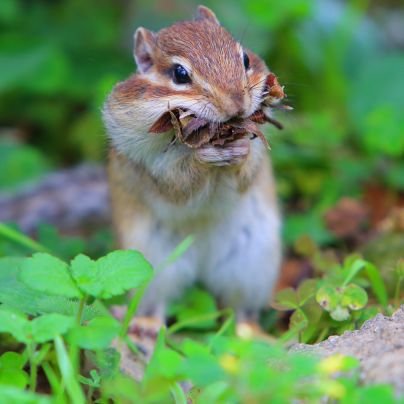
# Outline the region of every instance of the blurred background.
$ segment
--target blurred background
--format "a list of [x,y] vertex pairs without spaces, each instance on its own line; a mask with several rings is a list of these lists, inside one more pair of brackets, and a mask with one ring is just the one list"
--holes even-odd
[[[282,131],[266,127],[278,184],[278,192],[284,214],[284,238],[288,270],[302,272],[305,264],[301,257],[314,252],[313,248],[329,249],[338,257],[350,252],[359,252],[383,263],[396,262],[404,249],[404,9],[403,1],[337,0],[261,0],[219,1],[207,0],[203,3],[214,10],[221,22],[244,45],[262,56],[283,85],[294,111],[276,115],[286,128]],[[0,219],[31,235],[60,255],[69,256],[85,249],[90,255],[98,255],[114,245],[109,226],[107,190],[102,165],[106,157],[106,139],[99,112],[105,98],[115,83],[128,77],[135,69],[132,53],[132,32],[141,25],[155,31],[178,20],[193,17],[198,2],[181,0],[36,0],[0,0]],[[0,255],[15,253],[17,246],[0,237]]]

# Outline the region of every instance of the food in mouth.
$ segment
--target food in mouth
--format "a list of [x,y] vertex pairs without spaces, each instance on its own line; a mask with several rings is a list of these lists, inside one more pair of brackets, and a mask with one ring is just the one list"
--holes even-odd
[[269,148],[268,141],[260,130],[258,126],[267,122],[282,130],[282,124],[268,115],[272,108],[292,109],[288,106],[280,104],[285,96],[283,89],[279,84],[275,75],[271,72],[266,79],[263,95],[263,99],[260,105],[260,108],[247,118],[241,118],[237,117],[221,123],[208,121],[208,120],[195,116],[191,111],[178,108],[169,110],[160,117],[152,126],[148,131],[155,134],[167,132],[169,130],[174,129],[175,139],[191,148],[199,148],[207,144],[220,147],[224,147],[228,144],[242,138],[247,135],[253,138],[257,137]]

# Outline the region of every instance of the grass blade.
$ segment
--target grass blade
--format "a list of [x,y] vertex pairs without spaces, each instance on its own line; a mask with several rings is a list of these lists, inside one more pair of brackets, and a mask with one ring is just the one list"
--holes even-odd
[[74,370],[72,364],[70,360],[63,341],[61,337],[57,336],[54,341],[55,345],[56,352],[58,365],[61,373],[64,384],[72,403],[76,404],[80,404],[85,403],[85,398],[77,379],[76,379]]
[[26,236],[20,232],[5,224],[0,222],[0,236],[1,236],[13,242],[37,252],[45,252],[50,253],[50,250],[41,244],[37,242]]

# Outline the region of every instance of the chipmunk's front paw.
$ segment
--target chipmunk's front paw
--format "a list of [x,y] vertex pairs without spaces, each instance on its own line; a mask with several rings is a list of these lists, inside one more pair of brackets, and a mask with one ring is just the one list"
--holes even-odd
[[[138,349],[141,355],[147,360],[149,360],[154,350],[158,334],[162,326],[165,325],[163,317],[159,315],[153,315],[149,316],[137,316],[132,319],[129,325],[127,334],[130,339]],[[121,321],[123,321],[126,311],[126,307],[120,306],[113,306],[111,311],[114,316]]]
[[242,164],[246,159],[250,150],[250,140],[244,137],[233,141],[222,146],[218,145],[206,144],[195,150],[196,159],[203,163],[218,166],[225,166]]

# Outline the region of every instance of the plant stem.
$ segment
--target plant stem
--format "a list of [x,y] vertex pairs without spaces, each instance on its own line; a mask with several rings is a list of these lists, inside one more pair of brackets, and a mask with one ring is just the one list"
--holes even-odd
[[315,342],[316,343],[318,343],[322,341],[327,334],[329,330],[329,329],[330,328],[327,327],[323,328],[321,332],[317,338]]
[[194,325],[204,321],[213,320],[214,320],[223,315],[223,314],[227,314],[229,311],[226,309],[222,310],[211,313],[206,314],[197,316],[181,321],[178,322],[169,327],[166,334],[170,335],[185,327]]
[[184,392],[181,387],[178,383],[174,383],[170,388],[171,393],[174,399],[175,404],[186,404],[187,402],[186,396],[185,396]]
[[400,297],[401,283],[403,278],[399,276],[398,279],[395,289],[394,297],[394,301],[396,306],[399,307],[400,303]]
[[[79,371],[80,359],[80,349],[75,344],[71,344],[69,350],[69,355],[72,366],[75,373],[77,375]],[[76,316],[76,324],[78,327],[81,326],[83,317],[84,310],[86,302],[88,296],[84,295],[81,299],[80,301],[78,310]]]
[[92,397],[94,389],[92,386],[89,386],[87,392],[86,399],[87,403],[91,403],[93,402]]
[[51,387],[54,398],[55,403],[62,402],[63,402],[63,398],[64,393],[62,384],[59,380],[54,370],[48,362],[44,362],[41,366]]
[[63,340],[61,336],[57,336],[54,340],[55,349],[57,361],[59,368],[60,373],[62,377],[62,382],[68,393],[71,403],[78,404],[85,404],[85,398],[72,365],[72,364],[66,351],[66,348]]
[[220,312],[224,315],[228,316],[211,340],[209,344],[209,350],[211,350],[213,345],[217,338],[218,338],[224,334],[230,327],[234,322],[235,317],[234,312],[232,309],[224,309]]
[[35,356],[36,350],[36,345],[33,341],[29,346],[29,350],[30,368],[30,391],[34,392],[36,391],[37,377],[37,364]]
[[76,316],[76,323],[79,327],[81,324],[82,320],[85,306],[87,298],[87,295],[84,295],[80,301],[79,307]]
[[130,323],[131,320],[136,312],[140,302],[144,294],[146,289],[149,285],[150,281],[138,288],[137,289],[134,294],[129,304],[123,320],[120,333],[120,337],[123,338],[127,333]]

